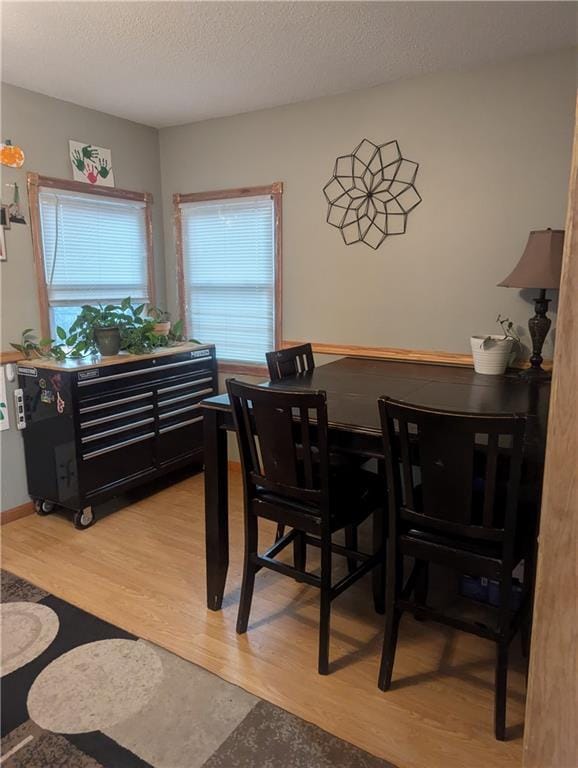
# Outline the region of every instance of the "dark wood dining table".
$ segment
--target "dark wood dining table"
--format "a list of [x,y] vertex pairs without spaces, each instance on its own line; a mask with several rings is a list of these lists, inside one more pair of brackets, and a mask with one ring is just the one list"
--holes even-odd
[[[526,414],[528,418],[525,446],[526,475],[532,477],[532,486],[540,493],[544,461],[550,386],[548,382],[525,380],[516,371],[500,376],[476,374],[472,369],[464,367],[346,357],[317,367],[313,371],[276,382],[263,382],[263,387],[323,390],[327,393],[327,401],[331,451],[380,458],[383,454],[377,399],[383,395],[422,406],[458,411],[487,414]],[[231,410],[227,394],[203,400],[204,430],[206,546],[207,604],[209,609],[219,610],[222,604],[229,560],[228,509],[228,465],[227,432],[234,429]]]

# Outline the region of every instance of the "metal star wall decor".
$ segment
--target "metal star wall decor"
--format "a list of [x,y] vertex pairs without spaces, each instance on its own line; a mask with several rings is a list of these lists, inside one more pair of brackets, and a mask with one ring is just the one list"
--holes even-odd
[[364,138],[351,154],[336,158],[332,179],[322,189],[328,204],[327,222],[340,230],[344,242],[348,245],[361,242],[376,250],[389,235],[405,234],[408,214],[423,200],[414,186],[419,164],[403,158],[397,140],[378,145]]

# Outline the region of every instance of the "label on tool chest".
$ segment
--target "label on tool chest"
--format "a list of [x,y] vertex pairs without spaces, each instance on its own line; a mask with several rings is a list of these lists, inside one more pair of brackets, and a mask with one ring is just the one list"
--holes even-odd
[[78,372],[77,380],[80,381],[92,379],[99,377],[99,369],[93,369],[91,370]]
[[204,349],[202,350],[196,350],[191,352],[191,358],[195,358],[206,357],[210,356],[210,350],[208,349]]
[[18,369],[18,374],[36,377],[38,374],[37,369],[34,367],[27,367],[19,366]]

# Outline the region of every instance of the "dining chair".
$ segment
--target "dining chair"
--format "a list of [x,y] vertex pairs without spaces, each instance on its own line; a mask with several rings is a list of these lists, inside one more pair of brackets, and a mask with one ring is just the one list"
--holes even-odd
[[266,353],[266,358],[270,380],[273,381],[278,381],[289,376],[293,376],[313,370],[315,367],[311,343],[304,344],[280,350],[276,350]]
[[[430,619],[493,641],[496,645],[494,728],[497,740],[505,739],[508,653],[511,640],[529,614],[535,545],[535,509],[519,504],[523,445],[527,418],[519,415],[484,415],[428,409],[382,397],[379,406],[383,436],[389,507],[389,533],[387,541],[386,606],[385,632],[378,685],[385,692],[391,684],[400,618],[405,610],[422,619]],[[436,563],[463,574],[485,577],[499,581],[499,605],[494,622],[489,626],[448,615],[427,605],[427,569],[429,563]],[[525,560],[523,601],[518,611],[512,608],[512,571],[521,559]],[[407,582],[403,583],[403,556],[413,556],[415,563]]]
[[[311,343],[306,343],[284,349],[272,351],[266,354],[269,377],[272,382],[277,382],[287,378],[310,372],[315,369],[315,363]],[[358,465],[365,463],[366,459],[355,456],[347,456],[343,454],[330,454],[330,462],[335,466],[353,462]],[[355,549],[358,545],[358,535],[356,526],[349,526],[344,530],[345,543],[348,548]],[[276,541],[284,535],[284,525],[278,524],[276,532]],[[355,562],[349,559],[348,566],[351,572],[355,569]]]
[[[373,588],[376,611],[383,612],[384,577],[384,534],[383,485],[378,476],[355,466],[331,467],[328,446],[328,428],[326,394],[321,391],[280,390],[251,385],[230,379],[227,385],[240,452],[244,492],[245,544],[241,593],[236,630],[241,635],[247,630],[256,574],[264,567],[316,587],[320,590],[320,618],[318,668],[320,675],[329,673],[329,635],[331,602],[368,572],[374,570]],[[333,543],[332,535],[349,525],[357,525],[373,514],[373,552],[369,554]],[[262,517],[291,529],[263,553],[258,553],[258,521]],[[333,583],[331,562],[335,553],[356,562],[354,570]],[[320,575],[307,571],[307,546],[319,547],[321,554]],[[276,558],[291,542],[293,546],[293,566]]]
[[[315,364],[313,356],[311,343],[307,343],[280,350],[276,350],[266,353],[266,358],[269,377],[272,382],[276,382],[288,377],[311,371],[315,368]],[[284,525],[278,524],[276,532],[276,540],[279,540],[284,534]]]

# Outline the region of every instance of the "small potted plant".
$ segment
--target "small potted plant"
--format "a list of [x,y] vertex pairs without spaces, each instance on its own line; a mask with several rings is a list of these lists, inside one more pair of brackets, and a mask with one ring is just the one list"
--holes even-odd
[[121,330],[128,322],[121,306],[111,305],[99,306],[84,305],[76,319],[70,328],[70,333],[75,334],[86,340],[87,344],[94,346],[102,356],[112,356],[119,353],[121,342]]
[[501,326],[502,334],[493,334],[485,336],[472,336],[470,340],[475,372],[488,375],[499,375],[504,373],[509,363],[514,359],[518,347],[520,343],[520,339],[514,329],[514,324],[509,318],[498,315],[496,322]]
[[169,312],[158,307],[152,306],[147,311],[148,316],[153,318],[154,323],[154,327],[153,329],[156,334],[162,336],[168,336],[171,329],[171,316]]

